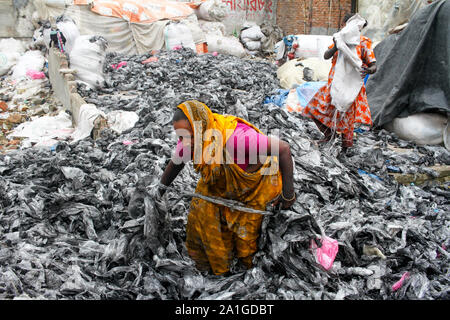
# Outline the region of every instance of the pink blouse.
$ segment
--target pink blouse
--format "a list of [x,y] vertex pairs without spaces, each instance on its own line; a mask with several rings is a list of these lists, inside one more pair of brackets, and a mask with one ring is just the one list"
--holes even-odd
[[[256,164],[260,150],[267,150],[268,144],[268,136],[259,133],[251,127],[239,121],[233,133],[227,141],[226,148],[234,163],[238,165],[241,169],[245,171],[249,164]],[[179,140],[175,151],[174,157],[182,158],[183,154],[183,145],[181,140]]]

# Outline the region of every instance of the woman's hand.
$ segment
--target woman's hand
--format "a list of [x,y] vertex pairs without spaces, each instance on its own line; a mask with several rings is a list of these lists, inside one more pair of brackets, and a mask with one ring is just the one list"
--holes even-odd
[[331,48],[325,51],[324,55],[324,59],[327,60],[331,58],[338,50],[336,41],[334,37],[333,38],[334,46]]
[[[185,164],[184,163],[178,164],[179,165],[174,164],[172,160],[170,160],[162,175],[160,182],[163,186],[170,186],[173,181],[177,176],[183,168]],[[162,196],[163,196],[166,190],[166,188],[161,187],[157,190],[161,197]]]
[[372,66],[367,67],[363,67],[361,72],[359,73],[361,73],[361,77],[364,78],[368,74],[374,74],[376,72],[377,68],[375,64],[370,65]]
[[281,208],[284,209],[289,209],[294,203],[296,199],[296,197],[295,192],[292,196],[288,197],[286,197],[282,194],[279,195],[272,203],[272,207],[275,209],[279,206],[281,205]]

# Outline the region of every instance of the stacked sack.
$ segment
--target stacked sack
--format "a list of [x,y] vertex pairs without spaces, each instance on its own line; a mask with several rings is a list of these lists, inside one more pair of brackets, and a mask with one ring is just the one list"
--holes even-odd
[[246,56],[246,52],[243,46],[237,37],[226,35],[226,29],[223,23],[219,22],[226,16],[227,10],[226,6],[221,0],[210,0],[201,4],[199,8],[196,11],[200,27],[205,35],[205,37],[208,47],[208,52],[216,52],[222,54],[233,55],[242,58]]
[[70,59],[70,68],[74,69],[77,71],[75,75],[78,80],[88,84],[89,87],[96,89],[103,86],[105,82],[103,72],[103,68],[106,56],[107,40],[100,36],[84,35],[76,39],[69,57]]
[[261,51],[262,46],[262,42],[264,42],[266,37],[262,32],[259,26],[255,25],[250,27],[245,27],[241,30],[240,39],[244,46],[247,54],[254,56],[258,55]]
[[218,22],[209,22],[201,21],[200,26],[205,34],[206,41],[208,45],[208,52],[217,52],[217,53],[230,55],[242,58],[246,56],[246,52],[243,46],[240,42],[239,39],[233,36],[225,36],[225,27],[222,23]]

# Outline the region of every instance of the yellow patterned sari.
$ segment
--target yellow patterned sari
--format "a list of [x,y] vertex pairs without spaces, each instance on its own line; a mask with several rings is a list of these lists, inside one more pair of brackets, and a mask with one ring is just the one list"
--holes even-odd
[[[265,210],[267,204],[281,193],[282,187],[281,173],[278,168],[277,157],[268,157],[261,168],[254,172],[245,172],[237,164],[226,162],[225,145],[227,140],[233,132],[238,122],[243,122],[261,133],[261,131],[243,119],[232,116],[226,116],[213,113],[205,104],[197,101],[186,101],[178,106],[188,118],[194,133],[195,141],[200,143],[194,143],[194,169],[202,175],[197,185],[196,192],[206,196],[213,196],[240,201],[252,209]],[[237,256],[249,269],[252,265],[252,258],[257,249],[257,242],[262,221],[262,215],[242,212],[222,206],[197,198],[192,199],[186,230],[187,235],[186,244],[189,255],[196,263],[198,269],[203,270],[212,269],[213,273],[219,275],[227,272],[235,250]],[[222,135],[210,134],[212,128]],[[212,157],[219,161],[211,161]]]

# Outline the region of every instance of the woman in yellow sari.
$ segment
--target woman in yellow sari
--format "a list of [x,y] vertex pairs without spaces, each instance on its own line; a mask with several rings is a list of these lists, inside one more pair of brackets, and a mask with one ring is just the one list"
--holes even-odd
[[[239,201],[248,207],[259,210],[265,210],[268,203],[288,209],[295,200],[293,185],[293,164],[289,146],[286,142],[262,134],[260,130],[241,118],[213,113],[205,104],[194,100],[178,105],[173,120],[173,125],[179,139],[179,144],[174,156],[167,166],[161,178],[161,185],[169,186],[184,166],[185,162],[193,160],[195,170],[201,174],[196,190],[198,194],[217,197]],[[260,233],[262,218],[260,214],[241,212],[197,198],[192,198],[186,230],[186,245],[189,255],[195,262],[198,269],[202,271],[211,271],[217,275],[226,274],[229,270],[234,251],[242,263],[248,268],[252,267],[252,259],[257,250],[257,243]]]

